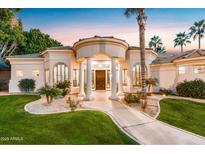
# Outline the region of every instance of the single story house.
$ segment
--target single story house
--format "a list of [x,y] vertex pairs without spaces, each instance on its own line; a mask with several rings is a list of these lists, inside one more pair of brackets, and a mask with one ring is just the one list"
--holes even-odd
[[[129,46],[129,44],[124,40],[112,37],[105,37],[96,36],[89,38],[81,39],[72,46],[66,46],[53,48],[49,48],[40,54],[23,55],[11,56],[7,58],[10,62],[11,66],[11,78],[9,84],[9,93],[16,93],[20,92],[18,86],[18,80],[26,78],[33,78],[36,82],[36,90],[46,83],[53,85],[59,81],[66,80],[71,81],[72,85],[71,92],[75,93],[79,93],[80,96],[84,96],[86,100],[92,100],[92,90],[111,90],[111,99],[118,99],[118,95],[120,95],[125,91],[133,91],[139,89],[141,84],[140,67],[140,51],[139,47]],[[193,50],[178,54],[167,54],[159,55],[149,48],[146,48],[145,57],[146,55],[146,77],[157,77],[160,83],[152,89],[156,91],[161,87],[174,89],[177,83],[186,79],[191,80],[197,78],[205,79],[205,50]],[[84,92],[84,86],[86,86],[86,95]]]

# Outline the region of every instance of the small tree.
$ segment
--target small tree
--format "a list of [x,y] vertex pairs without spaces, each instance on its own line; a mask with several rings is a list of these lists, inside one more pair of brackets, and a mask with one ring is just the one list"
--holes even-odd
[[54,97],[59,96],[60,96],[62,92],[61,91],[61,90],[54,86],[54,87],[51,86],[47,84],[45,84],[45,86],[40,88],[40,89],[37,90],[37,93],[41,95],[45,95],[46,96],[47,102],[48,104],[52,103]]
[[33,79],[21,79],[19,82],[18,86],[21,91],[23,92],[30,93],[28,92],[33,92],[36,86],[35,82],[37,82]]
[[152,86],[156,86],[158,83],[158,79],[156,78],[151,78],[153,77],[146,79],[146,84],[148,87],[148,92],[150,92]]
[[61,81],[56,84],[56,87],[62,90],[62,94],[60,94],[64,97],[69,93],[71,85],[71,82],[66,80],[65,81]]

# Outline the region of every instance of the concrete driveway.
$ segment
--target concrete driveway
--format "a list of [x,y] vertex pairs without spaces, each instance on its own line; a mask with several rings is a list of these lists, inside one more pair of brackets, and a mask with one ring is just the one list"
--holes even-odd
[[144,144],[154,144],[156,145],[161,144],[166,145],[164,144],[169,144],[173,145],[178,144],[184,144],[182,145],[189,144],[191,145],[196,144],[205,144],[205,138],[174,127],[159,121],[146,115],[139,111],[131,108],[121,103],[116,101],[112,101],[108,99],[109,95],[109,92],[94,92],[93,95],[96,98],[92,101],[88,102],[87,101],[83,102],[83,106],[87,108],[100,110],[105,112],[109,114],[121,128],[125,131],[131,136],[135,138],[139,143]]

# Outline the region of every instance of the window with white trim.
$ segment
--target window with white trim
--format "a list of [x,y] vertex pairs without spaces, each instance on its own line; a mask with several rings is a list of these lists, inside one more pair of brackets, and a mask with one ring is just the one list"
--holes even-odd
[[22,70],[17,70],[16,73],[16,77],[23,77],[24,74]]
[[55,83],[59,83],[57,82],[68,80],[68,68],[66,64],[62,63],[59,63],[55,65],[53,71],[53,82]]
[[123,85],[127,85],[127,69],[123,69]]
[[185,74],[185,67],[183,66],[179,66],[178,69],[179,74]]
[[205,73],[205,64],[201,65],[198,65],[194,66],[194,73],[196,74],[200,74]]
[[79,86],[79,70],[77,69],[73,69],[73,87],[75,87]]

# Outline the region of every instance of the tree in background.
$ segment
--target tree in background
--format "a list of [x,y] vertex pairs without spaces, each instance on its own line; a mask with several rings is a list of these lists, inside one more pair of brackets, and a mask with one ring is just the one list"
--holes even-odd
[[10,55],[14,52],[17,47],[17,45],[23,43],[25,40],[25,38],[23,34],[23,30],[21,21],[18,18],[17,20],[16,13],[21,10],[19,9],[2,9],[1,7],[0,12],[0,57],[1,59],[5,59],[5,57]]
[[195,22],[193,26],[191,26],[189,30],[190,30],[190,36],[192,36],[194,40],[197,38],[198,38],[198,49],[201,49],[201,40],[204,36],[205,30],[205,20],[201,20],[197,22]]
[[155,36],[155,35],[150,39],[149,46],[149,47],[153,49],[156,53],[161,54],[166,52],[165,47],[164,48],[161,38],[159,36]]
[[21,20],[17,18],[16,13],[17,13],[22,10],[20,9],[9,9],[3,8],[1,9],[0,10],[0,60],[5,58],[13,54],[15,55],[18,54],[26,54],[39,53],[49,47],[54,47],[61,46],[63,45],[59,42],[53,39],[47,34],[42,33],[39,29],[31,29],[29,32],[23,31],[23,28]]
[[146,73],[145,56],[145,27],[147,19],[147,16],[145,14],[145,10],[142,8],[129,8],[125,10],[124,14],[126,17],[130,17],[132,15],[136,16],[137,21],[139,26],[139,30],[140,46],[140,53],[141,67],[141,71],[142,91],[143,96],[142,109],[145,109],[147,104],[147,100],[146,83]]
[[176,38],[174,40],[174,47],[179,46],[181,47],[181,52],[183,52],[183,46],[186,46],[187,43],[191,44],[189,43],[191,43],[190,38],[191,37],[184,32],[179,32],[181,33],[176,34]]
[[23,34],[26,40],[21,44],[20,45],[17,49],[15,53],[16,54],[26,54],[39,53],[45,50],[46,48],[51,47],[56,47],[61,46],[63,45],[59,42],[53,39],[47,34],[42,33],[39,29],[30,29],[30,31],[26,32],[26,30]]

